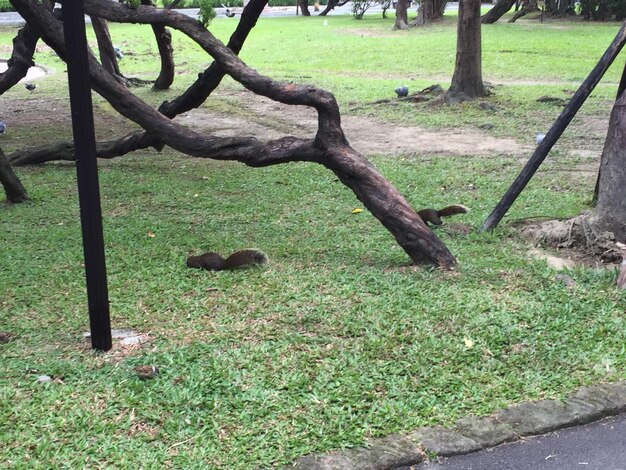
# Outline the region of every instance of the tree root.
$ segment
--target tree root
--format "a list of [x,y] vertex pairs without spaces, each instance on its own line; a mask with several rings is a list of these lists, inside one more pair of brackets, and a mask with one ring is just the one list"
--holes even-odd
[[541,244],[561,249],[571,249],[579,251],[588,256],[597,258],[606,263],[621,261],[622,256],[616,244],[615,236],[612,232],[599,230],[594,224],[593,213],[586,213],[569,220],[551,220],[541,223],[527,226],[521,230],[522,236],[536,244]]

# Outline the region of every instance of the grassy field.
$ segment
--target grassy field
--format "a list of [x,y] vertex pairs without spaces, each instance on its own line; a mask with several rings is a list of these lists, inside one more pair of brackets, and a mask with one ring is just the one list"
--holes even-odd
[[[250,170],[240,164],[194,160],[169,151],[144,151],[100,164],[100,174],[112,319],[115,328],[131,328],[150,339],[139,347],[116,347],[110,354],[93,354],[82,335],[88,328],[74,165],[60,163],[17,169],[34,202],[25,205],[0,207],[0,330],[14,333],[12,342],[0,346],[0,445],[4,467],[13,468],[275,468],[308,453],[361,445],[366,438],[408,431],[424,425],[447,424],[467,415],[485,415],[515,402],[561,396],[584,384],[626,379],[626,296],[614,289],[615,271],[580,267],[568,273],[578,284],[568,290],[544,263],[527,258],[528,246],[509,222],[490,234],[458,234],[444,227],[436,231],[460,261],[455,274],[413,267],[392,238],[369,213],[351,214],[359,202],[330,172],[309,163]],[[470,127],[489,119],[493,135],[533,140],[533,130],[552,121],[561,109],[534,101],[541,95],[567,96],[591,69],[618,29],[618,24],[543,23],[498,24],[484,28],[484,78],[498,85],[488,101],[504,111],[486,116],[475,103],[456,108],[417,106],[376,107],[367,103],[388,97],[398,83],[409,83],[412,89],[449,81],[453,66],[455,35],[454,17],[424,29],[392,33],[391,20],[330,17],[325,27],[321,18],[262,19],[241,56],[258,70],[277,78],[320,84],[336,94],[344,110],[435,129],[444,126]],[[519,155],[425,155],[371,156],[375,164],[416,207],[463,202],[473,211],[459,220],[479,227],[523,163]],[[564,149],[555,153],[520,198],[506,220],[531,216],[569,217],[587,209],[594,178],[571,172],[581,159]],[[11,126],[1,142],[5,151],[69,136],[63,66],[47,47],[40,46],[35,61],[56,72],[41,80],[35,98],[59,107],[56,120],[32,118],[33,126]],[[208,249],[226,253],[251,245],[263,249],[271,259],[267,267],[216,273],[188,270],[183,263],[189,253]],[[127,53],[122,65],[126,74],[153,78],[159,70],[148,28],[115,25],[111,34]],[[183,37],[174,35],[180,74],[171,92],[155,94],[144,88],[136,93],[155,104],[178,95],[210,61]],[[587,120],[608,115],[621,70],[620,63],[610,71],[581,113],[578,130],[565,135],[565,142],[575,142]],[[148,363],[161,371],[154,380],[140,381],[132,369]],[[35,100],[19,86],[2,97],[0,103]],[[14,27],[0,29],[3,59],[9,54]],[[225,39],[235,23],[217,18],[212,27]],[[110,135],[122,135],[129,127],[113,121]],[[56,380],[40,383],[36,378],[45,374]],[[225,90],[239,87],[227,79]]]

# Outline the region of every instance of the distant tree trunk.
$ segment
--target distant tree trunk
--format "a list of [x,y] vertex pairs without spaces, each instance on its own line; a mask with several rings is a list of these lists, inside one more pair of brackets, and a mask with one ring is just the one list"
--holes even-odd
[[514,23],[518,19],[533,11],[538,11],[537,0],[527,0],[522,2],[522,8],[514,14],[512,18],[507,22]]
[[[85,0],[85,13],[108,20],[136,24],[159,24],[176,29],[191,39],[214,59],[220,77],[227,74],[255,94],[286,104],[314,108],[318,115],[318,128],[313,139],[288,136],[263,142],[253,137],[241,136],[225,137],[213,135],[203,135],[186,126],[167,117],[122,86],[100,64],[93,56],[89,55],[89,82],[93,90],[109,102],[116,111],[144,128],[142,135],[157,137],[159,145],[167,145],[190,156],[220,160],[236,160],[252,167],[262,167],[297,161],[316,162],[331,170],[341,182],[350,188],[361,202],[389,231],[414,262],[453,270],[457,262],[448,249],[427,226],[398,190],[393,187],[363,156],[350,147],[341,127],[341,118],[337,102],[332,94],[312,86],[276,81],[260,74],[240,60],[234,53],[213,36],[196,20],[178,12],[144,7],[133,9],[109,0]],[[40,4],[31,0],[11,0],[16,9],[27,22],[34,25],[44,41],[62,58],[68,56],[62,28]],[[244,10],[244,16],[254,3],[261,7],[262,0],[252,0]]]
[[620,97],[616,100],[610,117],[609,128],[601,160],[598,184],[598,201],[593,219],[594,226],[603,231],[610,231],[614,233],[617,241],[626,242],[626,93],[621,93]]
[[558,16],[566,16],[564,15],[568,12],[570,5],[570,0],[560,0],[558,5],[558,9],[557,12]]
[[311,16],[308,6],[308,0],[298,0],[298,4],[300,8],[303,17],[304,16]]
[[460,0],[459,5],[459,13],[457,33],[457,47],[455,69],[450,87],[445,96],[447,102],[457,102],[484,96],[486,93],[482,79],[481,52],[481,27],[480,14],[481,0]]
[[498,20],[511,9],[514,5],[516,0],[498,0],[495,6],[491,9],[482,17],[481,22],[484,24],[493,24]]
[[418,15],[418,17],[410,24],[415,25],[423,25],[431,21],[436,20],[442,18],[445,11],[447,0],[421,0]]
[[325,8],[318,16],[325,16],[333,9],[338,6],[343,6],[349,2],[349,0],[329,0],[326,7]]
[[154,90],[167,90],[173,82],[175,74],[175,66],[173,58],[172,37],[170,32],[164,27],[160,25],[154,25],[152,26],[158,47],[161,59],[161,68],[160,73],[155,82],[152,88]]
[[408,28],[408,0],[398,0],[396,6],[395,13],[396,17],[393,29],[396,30],[403,30]]
[[1,148],[0,151],[0,182],[4,189],[8,203],[20,203],[29,200],[26,190],[17,176],[14,172]]

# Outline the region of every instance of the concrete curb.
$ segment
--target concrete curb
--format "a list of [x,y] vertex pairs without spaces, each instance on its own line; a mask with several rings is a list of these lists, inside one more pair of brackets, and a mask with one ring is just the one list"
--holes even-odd
[[584,424],[626,411],[626,380],[615,383],[584,387],[571,394],[564,400],[545,400],[534,402],[527,402],[504,409],[491,416],[482,418],[466,418],[458,420],[452,428],[445,428],[440,426],[421,428],[407,435],[394,435],[368,441],[366,447],[333,452],[325,454],[305,456],[283,469],[318,470],[384,470],[421,463],[426,459],[427,453],[433,453],[439,456],[449,456],[473,452],[532,435],[542,434],[567,427]]

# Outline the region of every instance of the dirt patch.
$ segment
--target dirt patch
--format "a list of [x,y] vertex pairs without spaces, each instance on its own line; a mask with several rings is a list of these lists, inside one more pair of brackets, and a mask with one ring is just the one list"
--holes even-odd
[[[532,147],[519,144],[513,139],[508,138],[502,139],[493,137],[479,130],[465,129],[441,129],[433,132],[419,127],[385,122],[371,117],[343,115],[342,126],[349,141],[356,150],[367,156],[378,155],[419,154],[472,155],[519,154],[530,151]],[[236,113],[213,110],[206,107],[194,110],[178,118],[184,124],[220,136],[253,136],[263,141],[282,137],[289,134],[305,138],[313,138],[317,129],[317,112],[309,107],[284,105],[246,91],[240,91],[222,95],[232,102],[237,102]]]
[[540,257],[535,253],[533,257],[546,259],[549,265],[556,259],[564,261],[563,267],[571,268],[577,265],[597,268],[602,267],[615,268],[622,259],[623,254],[617,245],[613,233],[604,231],[599,231],[595,226],[592,213],[585,213],[572,219],[564,220],[548,220],[543,222],[525,223],[518,224],[521,235],[536,247],[540,246],[554,250],[559,254],[558,258],[544,251]]

